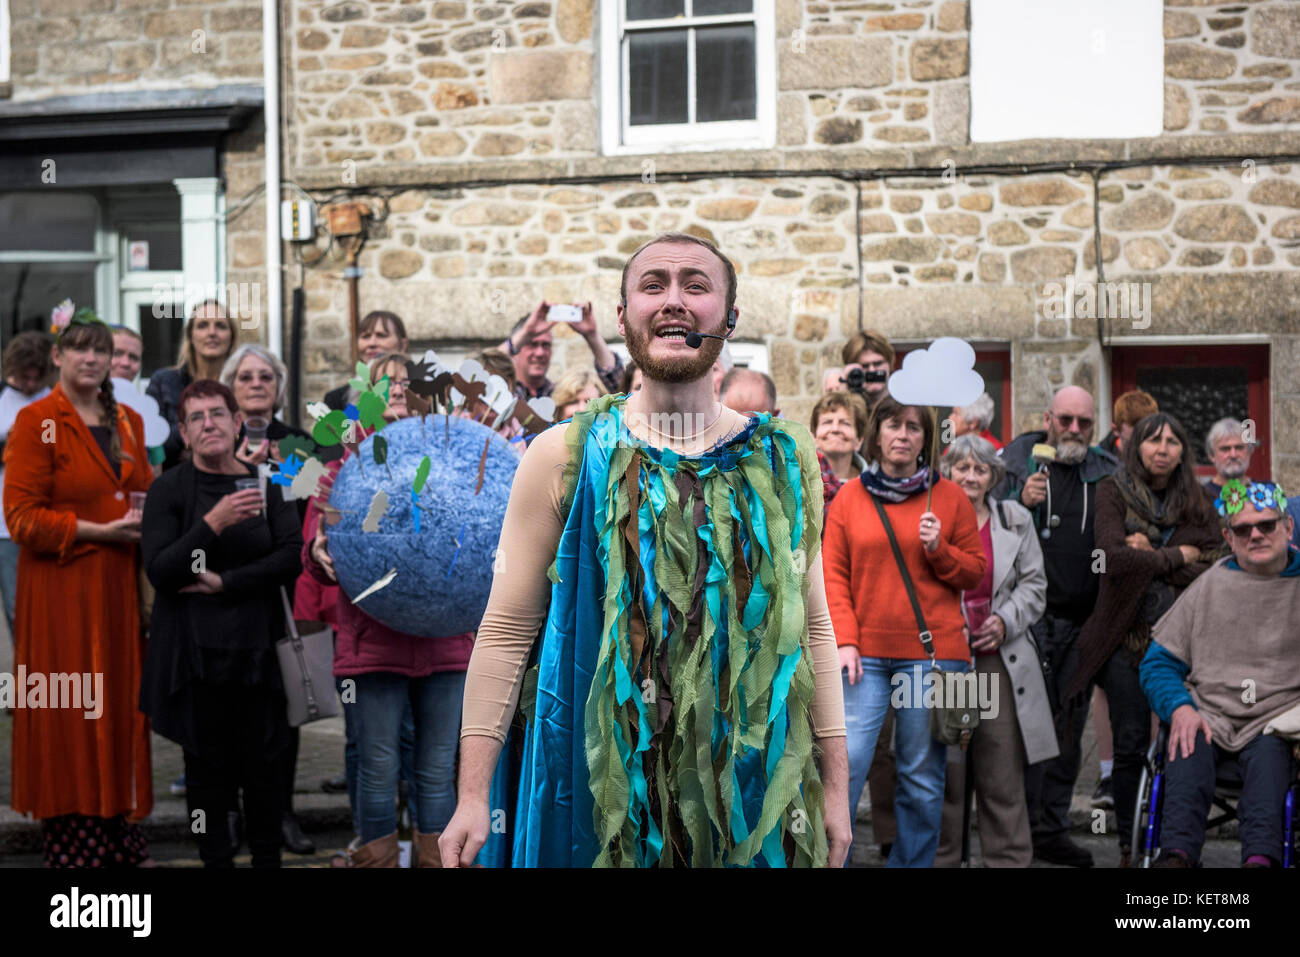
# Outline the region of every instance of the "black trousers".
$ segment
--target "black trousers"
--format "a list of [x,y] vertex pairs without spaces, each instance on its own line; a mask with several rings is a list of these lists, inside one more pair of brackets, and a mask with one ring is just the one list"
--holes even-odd
[[1121,645],[1111,656],[1092,682],[1106,693],[1113,741],[1114,759],[1112,777],[1119,846],[1128,848],[1131,841],[1134,814],[1141,774],[1149,744],[1152,718],[1149,704],[1140,686],[1139,673],[1131,653]]
[[1180,754],[1167,764],[1160,842],[1162,849],[1183,851],[1193,862],[1198,861],[1205,841],[1207,819],[1211,807],[1218,767],[1225,761],[1236,758],[1243,785],[1237,808],[1242,861],[1253,855],[1264,855],[1280,863],[1284,836],[1284,802],[1287,789],[1295,779],[1290,742],[1271,735],[1258,735],[1235,755],[1216,745],[1208,745],[1202,732],[1198,732],[1192,754],[1186,758]]
[[1027,766],[1025,773],[1026,798],[1034,844],[1068,833],[1070,801],[1080,768],[1082,735],[1086,716],[1086,705],[1066,705],[1063,693],[1077,669],[1078,654],[1077,641],[1083,622],[1051,615],[1050,611],[1030,628],[1038,647],[1059,749],[1058,757]]
[[283,807],[283,752],[287,737],[284,713],[283,696],[263,686],[217,685],[195,682],[192,686],[198,750],[184,752],[188,808],[201,859],[206,867],[225,868],[234,867],[226,814],[238,809],[238,791],[243,790],[245,829],[254,867],[271,868],[280,866],[281,814]]

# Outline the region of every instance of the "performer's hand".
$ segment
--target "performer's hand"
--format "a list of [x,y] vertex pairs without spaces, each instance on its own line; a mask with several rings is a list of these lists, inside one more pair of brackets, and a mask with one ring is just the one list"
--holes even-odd
[[928,511],[921,516],[919,524],[919,534],[920,540],[927,552],[933,553],[937,551],[940,537],[941,523],[937,515]]
[[458,802],[452,818],[443,831],[438,843],[441,861],[444,868],[470,867],[478,853],[486,842],[489,831],[490,813],[487,802],[468,802],[462,799]]
[[828,845],[827,867],[835,868],[843,867],[852,842],[852,815],[849,808],[847,740],[843,737],[817,739],[822,753],[818,761],[823,785],[824,799],[824,823]]
[[1197,731],[1203,731],[1207,744],[1212,742],[1212,733],[1210,727],[1202,714],[1193,705],[1185,704],[1175,709],[1171,717],[1169,738],[1168,761],[1174,761],[1181,745],[1182,757],[1190,757],[1194,750]]
[[318,524],[317,531],[312,544],[311,555],[322,568],[331,580],[337,582],[337,578],[332,560],[327,548],[327,540],[325,529],[324,516],[322,515]]
[[846,671],[850,685],[855,685],[861,676],[861,661],[859,649],[855,646],[840,646],[838,649],[839,659],[842,671]]

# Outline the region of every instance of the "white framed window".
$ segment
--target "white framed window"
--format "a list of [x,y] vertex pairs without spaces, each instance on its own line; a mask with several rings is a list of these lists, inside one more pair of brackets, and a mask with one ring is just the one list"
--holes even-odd
[[601,7],[601,67],[602,147],[607,155],[720,149],[769,148],[775,144],[775,57],[774,0],[612,0]]
[[970,138],[975,142],[1051,138],[1132,138],[1158,136],[1163,132],[1164,70],[1163,0],[1036,0],[1032,3],[1008,3],[1004,0],[972,0],[970,10]]

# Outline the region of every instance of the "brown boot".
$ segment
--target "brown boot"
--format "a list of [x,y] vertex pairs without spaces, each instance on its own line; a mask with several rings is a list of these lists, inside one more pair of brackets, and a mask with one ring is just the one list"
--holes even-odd
[[430,834],[417,832],[413,850],[414,861],[413,866],[421,868],[441,868],[442,866],[438,841],[442,832],[434,832]]
[[394,832],[386,836],[372,841],[359,847],[351,856],[351,866],[361,868],[397,868],[399,859],[398,834]]

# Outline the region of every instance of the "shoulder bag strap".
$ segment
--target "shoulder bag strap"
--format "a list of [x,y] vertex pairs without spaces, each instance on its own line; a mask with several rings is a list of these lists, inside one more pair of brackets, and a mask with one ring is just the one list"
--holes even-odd
[[933,667],[935,663],[935,655],[931,632],[927,628],[913,582],[904,560],[893,530],[884,508],[877,497],[868,494],[886,531],[893,554],[901,575],[919,630],[919,639]]

